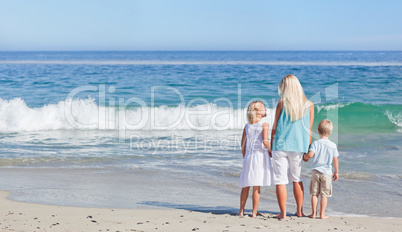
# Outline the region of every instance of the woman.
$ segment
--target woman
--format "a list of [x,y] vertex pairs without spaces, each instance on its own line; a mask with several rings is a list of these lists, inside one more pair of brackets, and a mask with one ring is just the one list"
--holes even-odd
[[278,215],[278,219],[286,219],[286,209],[287,193],[286,186],[289,182],[289,180],[293,182],[293,191],[297,206],[297,216],[303,216],[303,212],[302,208],[304,193],[303,184],[300,177],[301,173],[302,155],[307,152],[312,139],[312,127],[314,119],[314,104],[306,98],[302,87],[296,76],[292,75],[287,75],[281,81],[278,88],[278,92],[280,96],[276,109],[275,118],[271,135],[272,141],[272,146],[270,154],[272,159],[274,178],[274,182],[276,189],[277,198],[281,213]]

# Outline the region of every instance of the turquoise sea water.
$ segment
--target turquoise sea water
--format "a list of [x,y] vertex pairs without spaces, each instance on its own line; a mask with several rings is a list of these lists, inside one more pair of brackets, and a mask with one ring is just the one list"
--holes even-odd
[[[327,208],[334,214],[357,214],[377,216],[400,216],[402,185],[402,157],[402,52],[340,52],[0,52],[0,189],[12,191],[12,199],[54,204],[106,207],[166,207],[211,210],[237,210],[239,190],[237,183],[242,163],[239,142],[245,122],[245,109],[250,101],[257,99],[263,100],[268,108],[268,120],[272,122],[278,97],[277,86],[282,77],[291,73],[299,78],[309,99],[315,103],[314,131],[322,118],[333,120],[335,127],[331,139],[339,145],[341,178],[334,184],[334,195]],[[274,186],[263,189],[261,210],[277,211]],[[309,162],[303,166],[303,176],[306,189],[309,185]],[[306,191],[306,208],[309,208],[309,195]],[[294,200],[289,195],[290,211]]]

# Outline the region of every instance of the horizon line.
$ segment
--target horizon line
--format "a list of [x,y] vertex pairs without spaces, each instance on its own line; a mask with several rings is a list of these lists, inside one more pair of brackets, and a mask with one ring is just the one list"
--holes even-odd
[[49,65],[258,65],[281,66],[402,66],[402,63],[398,62],[351,62],[329,61],[324,62],[320,61],[244,61],[240,60],[218,61],[193,61],[171,60],[0,60],[0,64],[10,64]]
[[402,50],[0,50],[0,52],[402,52]]

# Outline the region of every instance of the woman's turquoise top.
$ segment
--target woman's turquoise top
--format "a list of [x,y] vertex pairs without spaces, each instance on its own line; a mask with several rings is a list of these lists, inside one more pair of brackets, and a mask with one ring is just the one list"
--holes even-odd
[[288,117],[284,108],[283,107],[280,117],[278,121],[275,136],[274,134],[273,146],[272,150],[287,151],[302,152],[307,153],[310,140],[310,116],[309,112],[306,112],[304,117],[300,119],[293,122],[290,121],[290,117]]

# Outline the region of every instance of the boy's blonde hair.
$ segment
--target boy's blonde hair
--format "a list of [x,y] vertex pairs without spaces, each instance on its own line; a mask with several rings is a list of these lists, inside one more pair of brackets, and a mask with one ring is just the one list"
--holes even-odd
[[284,108],[286,113],[290,118],[292,122],[300,119],[304,117],[305,112],[308,107],[308,100],[299,81],[297,77],[291,74],[284,77],[279,84],[278,89],[278,93],[283,103]]
[[255,109],[257,108],[256,105],[258,104],[262,104],[262,105],[264,104],[260,101],[254,101],[250,103],[247,109],[247,119],[249,123],[253,124],[256,119],[256,114]]
[[321,121],[318,126],[318,131],[320,135],[326,136],[330,136],[332,132],[333,128],[333,125],[331,121],[327,119],[325,119]]

